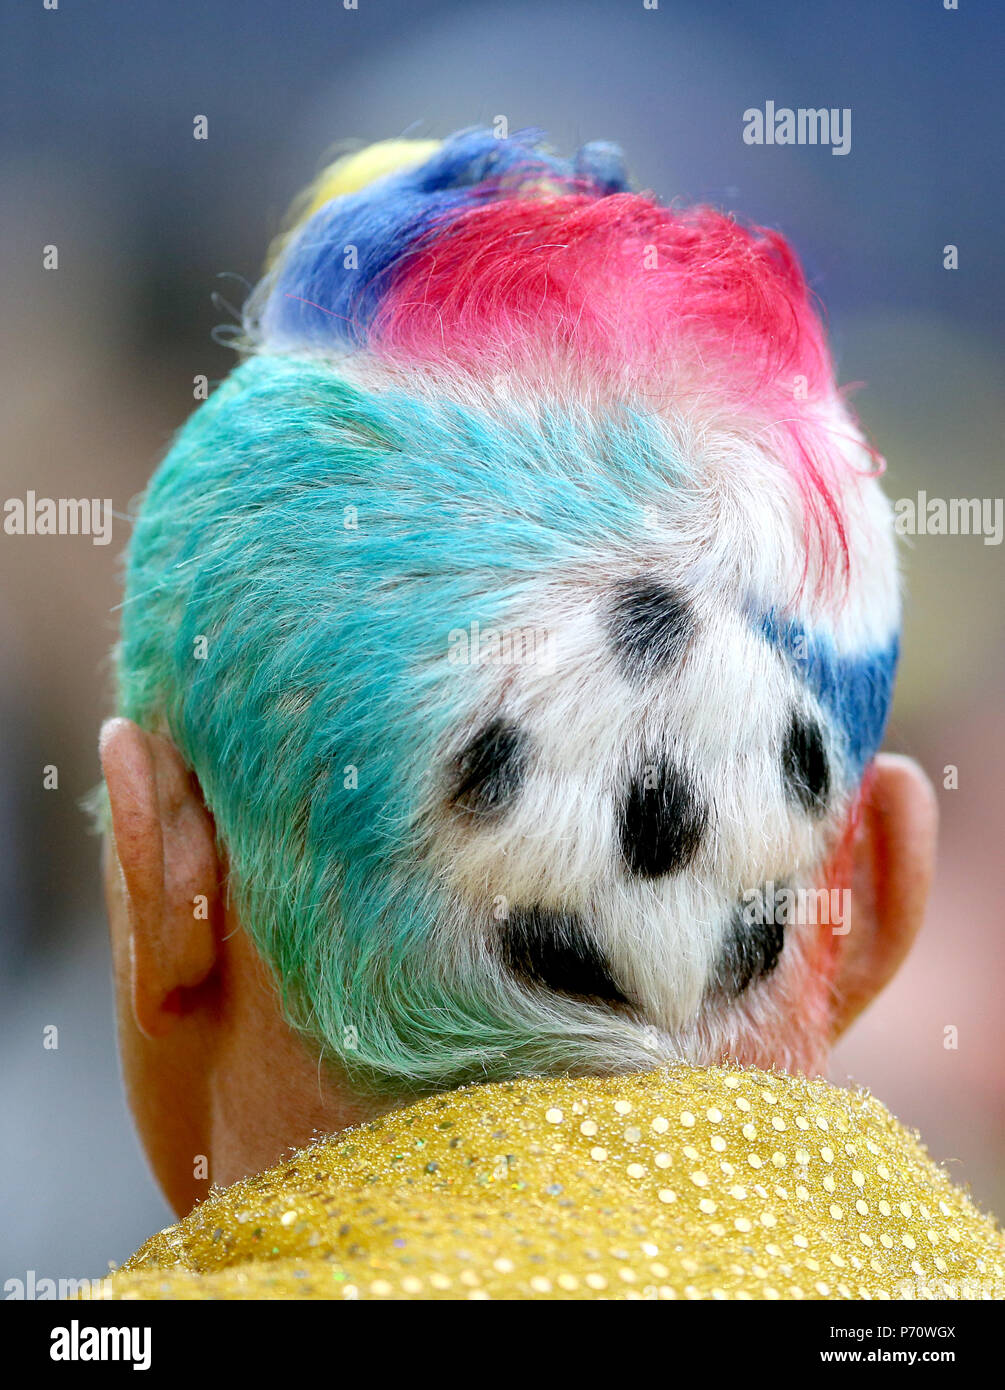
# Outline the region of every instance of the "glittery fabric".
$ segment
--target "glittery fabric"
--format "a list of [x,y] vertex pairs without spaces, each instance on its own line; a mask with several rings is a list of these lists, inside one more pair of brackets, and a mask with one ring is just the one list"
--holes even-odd
[[520,1299],[645,1298],[737,1299],[1000,1298],[1005,1294],[1005,1238],[928,1157],[920,1145],[874,1097],[761,1070],[679,1067],[629,1077],[524,1081],[466,1088],[426,1100],[308,1148],[275,1168],[211,1196],[181,1222],[151,1238],[111,1281],[113,1296],[124,1298]]

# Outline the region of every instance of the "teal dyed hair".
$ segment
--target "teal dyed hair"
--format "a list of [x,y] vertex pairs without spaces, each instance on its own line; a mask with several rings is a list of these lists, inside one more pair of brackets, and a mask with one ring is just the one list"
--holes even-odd
[[229,862],[231,889],[244,927],[275,971],[290,1018],[363,1086],[404,1089],[552,1070],[594,1070],[605,1053],[623,1067],[652,1063],[638,1021],[581,1000],[533,997],[452,929],[459,910],[427,852],[422,808],[435,800],[444,744],[477,700],[483,673],[449,664],[450,632],[496,621],[540,577],[639,533],[645,500],[666,490],[668,464],[653,419],[622,409],[616,421],[505,404],[496,411],[351,386],[327,364],[302,358],[261,356],[239,367],[184,426],[146,492],[129,549],[118,672],[120,713],[171,737],[198,778]]

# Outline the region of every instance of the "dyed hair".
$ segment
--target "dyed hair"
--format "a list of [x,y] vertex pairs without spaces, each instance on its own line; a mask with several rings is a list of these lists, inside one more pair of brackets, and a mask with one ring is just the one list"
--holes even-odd
[[621,1071],[679,1058],[816,1066],[829,1003],[830,928],[748,911],[755,890],[826,886],[851,825],[862,778],[882,738],[896,662],[899,603],[890,511],[875,480],[875,458],[837,392],[825,339],[794,255],[779,235],[702,207],[676,211],[630,189],[617,149],[593,143],[566,162],[532,132],[503,140],[475,130],[442,142],[388,142],[339,161],[310,190],[246,308],[241,363],[184,426],[145,494],[130,545],[119,661],[120,712],[173,740],[199,780],[229,866],[229,883],[242,923],[275,973],[289,1018],[362,1087],[402,1091],[532,1073]]

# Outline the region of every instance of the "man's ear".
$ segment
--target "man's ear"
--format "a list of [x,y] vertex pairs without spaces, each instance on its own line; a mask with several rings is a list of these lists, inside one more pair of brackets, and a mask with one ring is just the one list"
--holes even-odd
[[909,950],[922,923],[934,867],[938,814],[934,788],[924,771],[911,759],[885,754],[876,759],[865,780],[859,820],[853,842],[850,929],[841,939],[834,983],[835,1001],[832,1040],[838,1037],[891,979]]
[[102,725],[99,749],[110,805],[114,842],[125,898],[133,1013],[138,1029],[151,1038],[165,1035],[190,1006],[189,993],[208,980],[216,962],[216,930],[221,902],[220,871],[213,824],[197,783],[170,740],[146,733],[127,718],[114,718]]

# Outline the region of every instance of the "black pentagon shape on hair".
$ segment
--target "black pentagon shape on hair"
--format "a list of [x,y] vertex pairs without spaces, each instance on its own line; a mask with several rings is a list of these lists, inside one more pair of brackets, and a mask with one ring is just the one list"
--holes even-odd
[[709,809],[690,776],[666,759],[650,761],[632,778],[621,809],[620,836],[622,851],[628,868],[634,875],[649,879],[680,872],[692,862],[698,852],[709,821]]
[[786,794],[808,812],[818,816],[825,810],[830,789],[830,771],[822,733],[816,721],[795,709],[791,715],[782,757]]
[[598,999],[611,1004],[628,1004],[627,999],[613,976],[603,951],[588,933],[577,913],[538,906],[512,908],[500,928],[499,943],[503,960],[511,971],[528,983],[565,994],[590,999]]
[[643,576],[626,580],[618,586],[608,615],[607,631],[617,656],[622,673],[628,680],[639,681],[663,669],[682,655],[694,631],[694,620],[690,604],[684,596],[654,578]]
[[453,767],[454,783],[450,798],[452,805],[467,814],[484,817],[502,813],[519,790],[525,773],[529,744],[528,736],[514,723],[495,718],[474,736],[455,759]]
[[775,920],[769,922],[753,920],[747,905],[741,903],[733,912],[728,931],[715,971],[714,982],[716,988],[732,997],[742,994],[755,980],[764,978],[772,973],[778,964],[784,945],[785,921],[776,912],[772,914]]

